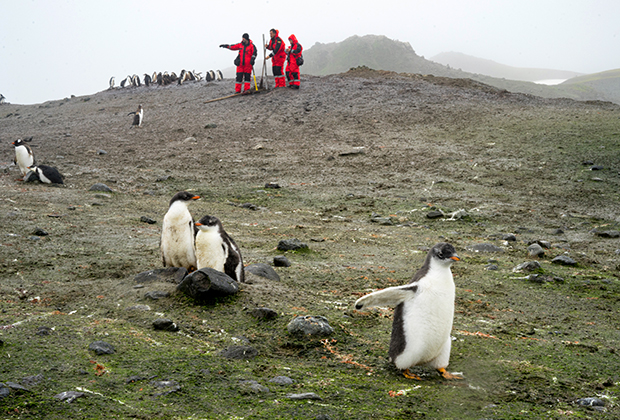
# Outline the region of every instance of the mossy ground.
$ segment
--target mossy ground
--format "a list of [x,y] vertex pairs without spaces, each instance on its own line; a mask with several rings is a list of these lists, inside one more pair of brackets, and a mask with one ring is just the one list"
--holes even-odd
[[[253,105],[222,103],[197,123],[185,119],[188,113],[199,115],[205,108],[181,102],[199,94],[187,87],[157,92],[157,107],[167,103],[176,117],[147,115],[144,130],[128,133],[106,125],[103,109],[121,110],[137,100],[155,109],[154,90],[131,95],[101,93],[75,107],[100,125],[94,129],[74,115],[72,100],[63,106],[10,108],[23,119],[0,114],[8,136],[29,131],[52,138],[72,126],[71,137],[39,145],[35,153],[54,157],[62,173],[70,172],[65,189],[15,182],[16,170],[2,174],[0,273],[0,382],[19,382],[25,377],[42,374],[41,382],[0,401],[1,417],[12,419],[168,418],[173,419],[312,419],[323,413],[333,419],[463,419],[618,418],[620,293],[618,239],[595,237],[591,229],[618,230],[619,111],[617,107],[523,97],[393,76],[366,79],[334,76],[309,80],[304,96],[281,92],[249,99]],[[282,279],[278,284],[258,279],[234,297],[200,305],[175,292],[172,284],[150,284],[135,290],[134,274],[161,266],[158,247],[161,221],[170,197],[178,190],[190,190],[204,197],[189,208],[196,219],[205,214],[217,215],[242,249],[246,264],[272,261],[279,239],[297,238],[309,244],[309,252],[285,252],[293,266],[277,269]],[[457,294],[450,371],[463,372],[464,381],[446,381],[427,368],[415,368],[423,381],[406,380],[387,360],[392,311],[381,309],[359,314],[351,303],[370,290],[406,283],[423,261],[427,248],[442,240],[453,243],[463,260],[453,265]],[[336,332],[328,338],[304,340],[290,336],[285,327],[296,314],[325,315]],[[557,280],[536,283],[511,270],[528,259],[527,242],[538,238],[553,243],[541,260],[540,273]],[[246,343],[258,349],[259,356],[249,361],[229,361],[218,354],[227,347]],[[448,213],[464,208],[470,216],[457,220],[425,218],[431,207]],[[87,350],[90,343],[99,339],[115,345],[116,354],[98,356]],[[606,402],[605,413],[577,406],[576,399],[597,396]],[[181,327],[178,333],[152,330],[154,318],[171,318]],[[256,320],[249,311],[266,305],[281,314],[273,321]],[[493,242],[505,251],[495,254],[476,253],[467,249],[479,242]],[[247,393],[239,386],[241,380],[255,380],[271,389],[270,393]],[[70,403],[58,401],[53,395],[79,389],[86,395]],[[95,181],[110,183],[115,192],[104,196],[87,189]],[[550,263],[552,258],[568,251],[578,265],[569,267]],[[315,392],[322,400],[292,401],[286,394]],[[148,290],[171,291],[171,296],[154,302],[143,297]],[[282,374],[296,380],[293,386],[276,386],[268,381]],[[352,146],[366,146],[366,153],[342,156],[337,153]],[[581,161],[592,160],[606,168],[600,173],[591,172]],[[492,235],[515,232],[518,241],[506,243]],[[175,381],[181,389],[157,388],[153,381]],[[372,213],[391,218],[393,225],[372,223]],[[197,133],[197,143],[183,144],[174,139]],[[262,118],[267,109],[285,112],[282,118]],[[397,101],[391,91],[417,91]],[[51,235],[33,239],[34,228],[43,228]],[[204,123],[214,121],[219,126],[202,135]],[[102,147],[111,152],[109,157],[88,152]],[[282,189],[265,189],[264,184],[276,180]],[[151,311],[130,310],[137,304],[149,304]],[[141,215],[158,221],[153,226],[140,221]],[[178,161],[188,147],[193,158]],[[257,211],[241,206],[252,202]],[[294,111],[281,111],[280,102]],[[486,270],[493,262],[499,270]]]

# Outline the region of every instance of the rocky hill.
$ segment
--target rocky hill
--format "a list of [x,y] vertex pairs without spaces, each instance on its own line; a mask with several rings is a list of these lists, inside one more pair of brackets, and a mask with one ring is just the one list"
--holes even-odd
[[[426,59],[417,55],[409,43],[392,40],[384,36],[374,35],[354,36],[341,42],[325,44],[317,43],[304,51],[305,63],[301,71],[306,74],[318,75],[337,74],[359,66],[366,66],[372,69],[423,74],[455,78],[468,78],[505,90],[550,98],[568,98],[580,100],[600,100],[620,103],[620,96],[617,92],[620,88],[620,79],[608,79],[604,84],[566,84],[555,86],[547,86],[521,80],[524,73],[514,74],[515,79],[492,76],[500,73],[488,71],[492,75],[482,72],[476,73],[457,68],[453,64],[449,67]],[[568,75],[574,73],[550,73],[542,71],[538,73],[533,73],[527,78],[556,74]]]
[[[508,92],[473,80],[371,70],[360,67],[335,76],[302,76],[301,90],[284,89],[208,102],[231,94],[235,80],[108,90],[91,95],[33,105],[0,105],[0,218],[0,411],[3,419],[403,419],[620,418],[618,314],[620,310],[620,161],[619,106],[608,103],[550,99]],[[394,308],[355,311],[353,302],[371,291],[407,283],[422,265],[429,248],[440,242],[453,243],[461,260],[452,265],[456,290],[449,370],[465,378],[449,382],[430,367],[412,367],[422,381],[408,379],[387,359]],[[163,271],[159,249],[162,221],[172,196],[182,189],[202,197],[188,206],[195,221],[207,214],[217,216],[243,253],[247,279],[232,296],[197,300],[177,286],[180,279]],[[39,164],[54,166],[65,176],[63,187],[21,181],[10,142],[26,136]],[[145,109],[142,128],[130,127],[138,103]],[[254,275],[257,263],[272,269],[278,276]],[[291,329],[302,321],[311,328],[305,335]],[[284,241],[307,245],[292,249],[278,246]]]

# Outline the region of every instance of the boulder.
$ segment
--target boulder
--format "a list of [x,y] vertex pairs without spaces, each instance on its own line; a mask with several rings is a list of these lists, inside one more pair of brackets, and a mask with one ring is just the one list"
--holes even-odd
[[276,281],[280,281],[280,277],[277,273],[270,265],[262,263],[258,263],[256,264],[252,264],[246,267],[245,271],[261,277]]
[[315,336],[319,337],[328,336],[334,333],[333,329],[329,324],[327,319],[322,316],[312,316],[308,315],[306,316],[299,316],[295,318],[288,324],[287,329],[290,334],[305,337],[311,337]]
[[237,294],[239,290],[238,283],[229,276],[224,273],[211,268],[206,267],[196,271],[185,277],[181,283],[177,287],[177,289],[192,298],[198,300],[204,300]]

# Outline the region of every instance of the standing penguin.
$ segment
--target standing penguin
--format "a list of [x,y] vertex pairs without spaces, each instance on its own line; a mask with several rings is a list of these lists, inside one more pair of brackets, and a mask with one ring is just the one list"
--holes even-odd
[[54,167],[49,166],[45,165],[41,165],[35,166],[34,165],[28,168],[35,174],[34,180],[38,179],[40,181],[44,183],[53,184],[64,184],[63,178],[59,171]]
[[162,225],[162,232],[160,246],[162,256],[163,266],[180,267],[184,267],[189,271],[193,271],[197,268],[194,246],[195,229],[194,225],[194,221],[188,209],[188,205],[191,201],[199,199],[201,197],[185,191],[181,191],[174,195],[170,202],[168,211],[164,217]]
[[29,172],[29,167],[35,164],[35,161],[33,153],[30,147],[24,143],[25,141],[29,141],[33,138],[31,136],[30,139],[19,139],[12,143],[15,148],[15,155],[14,162],[19,168],[23,177]]
[[219,271],[223,272],[238,282],[245,282],[243,260],[239,249],[234,241],[225,231],[219,219],[213,216],[208,215],[201,218],[195,225],[198,229],[195,241],[197,264],[198,269],[209,267]]
[[133,112],[131,112],[127,115],[134,115],[133,119],[132,126],[136,126],[140,127],[142,123],[144,111],[142,106],[140,103],[137,110]]
[[446,371],[449,361],[451,346],[451,332],[454,314],[455,287],[450,267],[453,262],[460,260],[453,246],[447,243],[437,243],[428,253],[424,264],[415,274],[409,284],[403,286],[391,287],[366,295],[355,302],[355,309],[360,310],[375,306],[395,306],[393,325],[389,353],[390,358],[397,368],[402,370],[405,377],[412,379],[421,379],[416,375],[411,373],[407,368],[417,365],[427,365],[437,369],[445,379],[463,379]]

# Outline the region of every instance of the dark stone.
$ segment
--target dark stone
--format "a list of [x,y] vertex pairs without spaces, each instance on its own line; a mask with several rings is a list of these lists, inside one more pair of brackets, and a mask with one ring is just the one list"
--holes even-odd
[[134,277],[134,281],[137,283],[168,282],[176,284],[180,284],[182,280],[186,277],[188,273],[187,269],[180,267],[170,267],[166,268],[158,269],[146,271],[138,274]]
[[586,160],[582,162],[582,165],[587,166],[593,165],[594,163],[594,162],[590,160]]
[[212,298],[233,295],[239,292],[239,288],[238,283],[226,274],[207,267],[196,271],[185,277],[183,281],[177,286],[178,290],[197,300],[207,300]]
[[560,235],[564,234],[564,230],[560,228],[556,229],[551,233],[555,235]]
[[277,249],[281,251],[287,251],[291,250],[293,251],[303,249],[308,249],[308,244],[304,243],[297,239],[287,239],[285,240],[281,240],[278,244]]
[[145,293],[144,297],[148,299],[154,300],[158,300],[164,298],[170,297],[170,293],[162,291],[151,291],[146,293]]
[[475,244],[467,247],[467,249],[474,252],[495,253],[501,253],[505,251],[501,248],[493,244],[489,243],[478,243],[480,244]]
[[333,329],[329,324],[327,319],[322,316],[312,316],[309,315],[305,316],[299,316],[295,318],[288,324],[287,329],[290,334],[301,336],[328,336],[334,333]]
[[213,123],[208,123],[210,124],[206,124],[204,128],[206,129],[217,128],[217,124]]
[[322,398],[316,394],[311,392],[307,393],[295,394],[287,394],[286,397],[287,398],[294,400],[322,400]]
[[602,400],[597,398],[589,397],[587,398],[582,398],[577,400],[576,402],[581,406],[597,406],[601,407],[605,406],[605,402]]
[[167,175],[163,175],[163,176],[158,177],[155,182],[164,182],[172,178],[174,177],[172,177]]
[[436,219],[444,217],[444,213],[440,210],[432,210],[427,213],[426,216],[429,219]]
[[501,239],[506,241],[513,242],[517,240],[516,236],[513,234],[503,234],[499,237],[501,237]]
[[108,154],[108,152],[104,150],[100,149],[97,152],[98,155],[104,155]]
[[489,264],[485,266],[485,270],[490,271],[495,271],[499,269],[499,267],[495,264]]
[[106,342],[102,341],[95,341],[89,345],[89,350],[94,352],[98,355],[110,354],[114,354],[116,352],[115,351],[114,347],[110,344]]
[[176,323],[169,319],[161,318],[159,319],[158,319],[153,322],[153,326],[155,330],[171,331],[174,332],[179,330],[179,328]]
[[259,210],[259,207],[254,204],[250,203],[245,203],[240,205],[241,208],[249,209],[250,210],[255,211]]
[[96,183],[90,187],[89,191],[94,191],[109,192],[113,192],[113,190],[105,184],[101,183]]
[[604,168],[604,166],[600,165],[594,165],[590,167],[590,170],[595,171],[603,170]]
[[250,346],[231,346],[226,349],[222,350],[219,355],[228,359],[243,360],[247,360],[252,359],[258,356],[258,351],[254,348]]
[[48,236],[49,234],[49,233],[42,229],[37,227],[33,233],[34,235],[39,236]]
[[11,389],[12,390],[19,392],[29,392],[29,390],[23,386],[19,384],[12,382],[6,382],[5,386]]
[[59,401],[64,401],[68,403],[72,403],[76,398],[83,397],[85,394],[81,392],[71,391],[65,391],[54,396],[54,398],[61,400]]
[[294,384],[294,380],[288,377],[284,376],[277,376],[268,381],[277,385],[282,385],[282,386]]
[[36,334],[40,336],[46,336],[52,333],[52,328],[45,326],[40,326],[37,330]]
[[279,189],[282,187],[279,184],[270,182],[271,183],[266,183],[265,186],[266,189]]
[[156,224],[157,222],[153,219],[150,218],[146,216],[141,216],[140,221],[144,223],[151,224]]
[[280,278],[276,271],[270,266],[268,264],[260,263],[252,264],[246,267],[245,266],[245,271],[261,277],[276,281],[280,281]]
[[553,263],[570,266],[574,266],[578,263],[574,260],[568,256],[564,255],[561,255],[556,257],[552,260],[552,264]]
[[595,232],[596,236],[602,237],[605,238],[619,238],[620,236],[620,231],[614,230],[611,230],[607,231],[597,231]]
[[267,308],[263,307],[261,308],[256,308],[254,309],[249,313],[253,316],[258,319],[265,320],[270,320],[274,319],[278,317],[278,313],[274,310]]
[[284,256],[276,256],[275,258],[274,256],[273,262],[274,266],[279,267],[290,267],[291,265],[290,261]]

